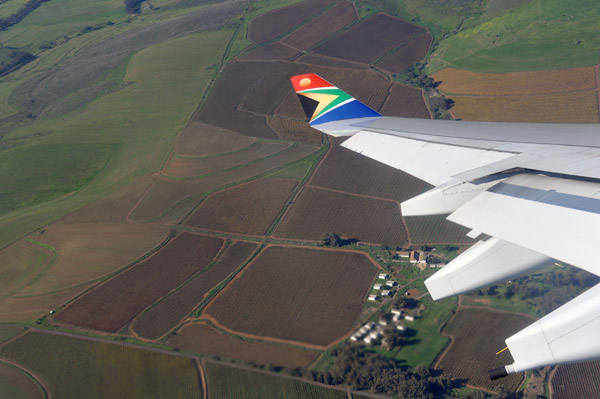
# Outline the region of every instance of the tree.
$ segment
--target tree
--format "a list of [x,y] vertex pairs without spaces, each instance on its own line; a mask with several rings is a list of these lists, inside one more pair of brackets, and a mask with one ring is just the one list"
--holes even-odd
[[329,232],[324,232],[321,237],[321,244],[324,246],[331,246],[336,247],[341,246],[342,242],[340,236],[331,231]]

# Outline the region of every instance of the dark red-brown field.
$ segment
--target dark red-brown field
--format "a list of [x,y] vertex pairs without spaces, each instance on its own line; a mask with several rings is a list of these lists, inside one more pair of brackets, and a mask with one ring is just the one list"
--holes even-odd
[[357,19],[358,15],[353,3],[349,1],[342,1],[321,15],[313,19],[294,32],[281,39],[281,42],[295,48],[305,50],[309,49],[310,47],[335,33],[339,30],[347,26]]
[[265,69],[269,66],[269,62],[243,61],[229,62],[212,88],[208,97],[194,116],[194,120],[202,122],[250,136],[276,139],[277,136],[267,125],[264,117],[238,110],[237,107],[244,97],[257,81],[263,77]]
[[322,142],[322,133],[319,131],[311,127],[307,122],[281,118],[277,117],[268,117],[267,121],[270,127],[281,137],[286,140],[303,141],[317,144]]
[[[330,150],[310,181],[310,186],[316,186],[358,194],[401,201],[408,199],[423,192],[428,185],[406,173],[364,156],[336,144]],[[336,139],[335,143],[341,143],[344,139]]]
[[217,192],[206,199],[186,223],[191,226],[240,234],[263,235],[281,211],[298,182],[294,180],[270,179],[261,179]]
[[402,246],[405,242],[407,237],[401,218],[399,204],[395,201],[364,197],[330,190],[306,186],[286,214],[282,222],[275,232],[276,237],[312,240],[320,240],[324,232],[332,231],[347,239],[354,239],[367,242]]
[[114,333],[124,326],[138,314],[161,297],[181,284],[194,274],[208,265],[224,243],[222,239],[200,235],[183,233],[146,260],[133,266],[76,300],[59,313],[56,318],[60,321],[86,328]]
[[366,255],[353,252],[270,246],[251,263],[210,303],[205,312],[228,329],[253,335],[271,337],[323,346],[329,345],[350,331],[355,324],[366,295],[378,270]]
[[383,14],[377,14],[340,35],[326,42],[314,50],[316,53],[357,62],[370,63],[375,61],[386,53],[407,40],[419,32],[423,30],[423,28],[393,17]]
[[592,399],[600,399],[600,390],[598,387],[598,382],[600,379],[600,361],[593,361],[590,362],[562,365],[558,366],[550,381],[552,388],[552,398],[557,399],[577,399],[581,398]]
[[250,21],[248,25],[248,38],[255,42],[263,42],[275,39],[285,33],[289,31],[308,18],[318,13],[324,7],[335,0],[308,0],[286,7],[277,9],[259,16]]
[[232,244],[225,250],[219,260],[207,270],[195,276],[182,287],[170,294],[157,304],[136,318],[132,325],[132,329],[141,336],[148,339],[156,339],[165,334],[193,311],[213,288],[224,280],[239,267],[252,253],[258,247],[255,243],[239,241]]
[[282,44],[278,42],[274,42],[265,46],[259,47],[245,55],[240,58],[246,59],[257,60],[284,60],[289,59],[293,57],[298,54],[298,50],[286,45]]
[[429,32],[425,32],[418,36],[391,54],[387,56],[377,63],[377,66],[392,73],[398,73],[413,65],[427,54],[433,38]]
[[494,390],[502,385],[512,392],[518,387],[523,378],[523,374],[515,374],[496,381],[490,381],[487,371],[513,362],[508,350],[496,356],[497,351],[506,346],[504,340],[533,322],[532,318],[517,314],[478,308],[463,308],[458,311],[448,323],[443,332],[453,337],[452,343],[447,352],[436,366],[456,379],[467,379],[469,384]]
[[437,215],[433,216],[404,217],[407,227],[411,245],[430,244],[472,244],[476,241],[466,236],[470,229],[452,222],[446,220],[446,215]]
[[415,88],[400,84],[393,84],[390,94],[384,104],[380,109],[380,113],[385,116],[394,116],[429,119],[430,115],[429,111],[424,101],[421,89]]
[[258,81],[250,88],[240,104],[240,109],[251,112],[266,115],[272,115],[279,104],[290,92],[295,92],[289,79],[292,76],[307,72],[307,65],[281,61],[278,62],[271,62],[263,66],[263,72]]
[[270,365],[292,367],[305,367],[314,362],[319,356],[320,352],[282,344],[270,343],[240,338],[221,333],[209,325],[202,323],[192,323],[186,325],[166,342],[170,346],[214,356],[225,357],[261,365]]

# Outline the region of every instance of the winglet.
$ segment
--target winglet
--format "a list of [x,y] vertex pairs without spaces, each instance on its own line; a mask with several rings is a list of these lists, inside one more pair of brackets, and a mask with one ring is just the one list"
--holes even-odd
[[291,78],[292,83],[306,114],[309,119],[311,126],[334,121],[357,118],[370,117],[380,117],[380,114],[357,100],[317,75],[311,74],[298,75]]

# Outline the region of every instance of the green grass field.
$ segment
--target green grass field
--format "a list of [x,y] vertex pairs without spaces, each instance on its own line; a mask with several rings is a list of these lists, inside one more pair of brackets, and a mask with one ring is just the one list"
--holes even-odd
[[431,73],[448,66],[477,71],[500,72],[551,69],[593,65],[599,62],[600,35],[598,35],[598,22],[600,18],[600,9],[596,0],[582,0],[574,8],[572,2],[565,0],[534,0],[482,23],[477,24],[453,36],[441,41],[439,47],[430,58],[427,71]]
[[[35,169],[30,165],[31,172],[12,175],[11,187],[23,192],[50,177],[54,180],[54,194],[76,191],[96,174],[95,179],[76,195],[44,206],[44,210],[25,210],[4,214],[0,222],[10,223],[0,231],[0,248],[39,225],[45,224],[61,215],[132,181],[137,178],[160,169],[176,137],[182,130],[215,72],[212,66],[218,63],[232,33],[229,29],[190,35],[144,49],[132,57],[127,67],[122,89],[99,98],[79,111],[66,116],[49,119],[11,132],[8,140],[32,142],[41,146],[24,145],[0,152],[1,173],[6,176],[22,167],[37,154],[47,169],[42,176],[34,177]],[[32,205],[46,201],[51,198],[46,192],[36,196],[22,197],[13,203]],[[53,133],[36,139],[35,134],[40,131]],[[74,175],[63,173],[67,170],[81,172]],[[44,148],[54,149],[49,153],[44,152]],[[34,137],[24,141],[23,137]],[[77,160],[75,169],[73,160]]]
[[194,360],[125,346],[35,332],[24,335],[0,348],[0,356],[17,362],[38,375],[48,384],[54,398],[79,398],[85,391],[85,398],[136,398],[161,397],[178,398],[201,397],[202,390],[197,367]]

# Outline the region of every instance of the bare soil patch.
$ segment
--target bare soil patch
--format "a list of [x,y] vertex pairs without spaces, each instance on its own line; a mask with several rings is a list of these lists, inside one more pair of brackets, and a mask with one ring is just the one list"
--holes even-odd
[[427,55],[430,46],[433,39],[429,32],[425,32],[381,60],[377,64],[378,67],[387,71],[393,74],[398,73],[413,65]]
[[384,116],[394,116],[429,119],[430,118],[430,114],[424,100],[422,91],[423,90],[400,84],[394,84],[391,89],[390,94],[381,108],[380,111]]

